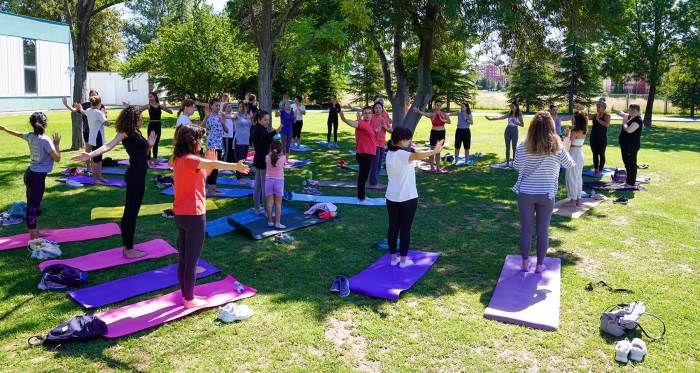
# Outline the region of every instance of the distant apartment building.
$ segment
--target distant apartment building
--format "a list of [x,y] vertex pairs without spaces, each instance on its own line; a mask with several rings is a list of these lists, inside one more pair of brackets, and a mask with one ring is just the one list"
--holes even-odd
[[494,64],[490,63],[483,63],[481,69],[482,77],[489,81],[503,84],[507,81],[507,77],[503,70],[498,66]]
[[649,90],[647,83],[643,80],[637,80],[629,79],[623,83],[614,83],[610,78],[606,78],[603,83],[604,88],[605,92],[609,93],[628,94],[648,94]]

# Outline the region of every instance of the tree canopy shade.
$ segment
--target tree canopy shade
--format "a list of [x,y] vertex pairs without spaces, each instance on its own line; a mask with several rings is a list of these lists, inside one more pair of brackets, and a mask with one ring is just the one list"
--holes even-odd
[[552,96],[556,90],[555,83],[555,71],[549,56],[529,56],[521,53],[515,60],[508,72],[509,80],[509,84],[506,90],[508,98],[512,102],[517,102],[527,112],[534,108],[539,109],[544,107],[547,103],[552,101]]
[[182,21],[188,13],[190,13],[194,5],[194,0],[128,0],[125,5],[131,11],[131,19],[123,26],[123,33],[126,40],[126,49],[127,55],[132,55],[140,51],[156,37],[156,32],[158,28],[175,21]]

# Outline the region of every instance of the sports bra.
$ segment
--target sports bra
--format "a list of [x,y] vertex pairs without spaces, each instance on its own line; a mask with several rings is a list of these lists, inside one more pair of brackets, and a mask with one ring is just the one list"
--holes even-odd
[[518,121],[518,119],[514,117],[509,117],[508,120],[508,126],[519,126]]
[[433,127],[443,127],[446,122],[447,121],[443,120],[443,115],[445,115],[441,113],[438,115],[433,115],[433,117],[431,121]]

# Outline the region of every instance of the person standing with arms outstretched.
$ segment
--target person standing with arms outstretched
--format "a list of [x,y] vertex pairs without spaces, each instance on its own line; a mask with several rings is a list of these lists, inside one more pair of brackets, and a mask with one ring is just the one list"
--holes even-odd
[[370,201],[366,199],[366,185],[369,175],[372,161],[376,154],[376,136],[379,129],[373,127],[371,123],[372,113],[372,108],[368,106],[362,110],[362,116],[357,118],[357,120],[350,120],[346,118],[343,111],[340,111],[340,117],[343,122],[355,129],[356,149],[356,157],[359,167],[359,171],[357,183],[357,197],[361,205],[373,205]]
[[611,121],[611,117],[606,111],[607,104],[606,103],[605,98],[601,98],[596,104],[596,112],[592,120],[593,123],[590,135],[590,146],[593,156],[594,175],[597,177],[601,177],[606,161],[605,155],[607,144],[607,131]]
[[507,125],[504,132],[504,136],[506,148],[506,167],[512,167],[510,155],[512,147],[513,151],[513,160],[515,157],[515,151],[518,138],[518,127],[524,127],[524,120],[517,103],[510,103],[510,110],[508,114],[497,117],[491,117],[487,115],[485,117],[489,121],[507,119]]
[[643,122],[639,105],[633,104],[629,106],[627,113],[614,109],[610,110],[622,118],[623,124],[619,136],[619,141],[622,158],[626,171],[626,184],[633,187],[636,185],[637,165],[637,155],[641,145],[641,138]]
[[[431,148],[435,148],[436,144],[441,140],[445,140],[446,131],[445,126],[446,123],[451,123],[450,117],[441,111],[443,103],[440,99],[435,102],[435,111],[431,113],[420,111],[417,107],[413,107],[415,112],[430,119],[432,126],[430,134],[430,144]],[[428,158],[431,172],[442,172],[441,165],[440,153],[436,153],[436,154]]]
[[[331,96],[327,121],[327,143],[330,148],[338,148],[337,139],[338,128],[339,124],[339,120],[338,116],[340,111],[342,110],[340,105],[337,101],[336,95]],[[333,132],[333,141],[331,144],[331,132]]]

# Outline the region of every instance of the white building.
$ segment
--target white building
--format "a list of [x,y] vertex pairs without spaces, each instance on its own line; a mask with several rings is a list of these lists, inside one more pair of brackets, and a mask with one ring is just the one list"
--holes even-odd
[[87,97],[89,89],[96,90],[100,95],[103,104],[109,106],[122,105],[123,101],[135,105],[144,105],[148,104],[148,96],[149,90],[148,81],[149,77],[148,73],[139,74],[131,78],[126,78],[115,72],[88,72],[85,87],[84,97]]

